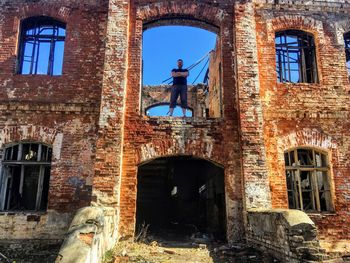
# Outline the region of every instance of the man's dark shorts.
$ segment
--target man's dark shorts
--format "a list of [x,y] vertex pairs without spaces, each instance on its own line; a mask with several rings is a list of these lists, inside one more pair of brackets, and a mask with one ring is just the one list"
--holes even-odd
[[168,107],[173,108],[177,107],[176,106],[176,102],[179,95],[180,95],[181,105],[182,108],[187,108],[187,85],[173,85],[172,89],[171,90],[170,106]]

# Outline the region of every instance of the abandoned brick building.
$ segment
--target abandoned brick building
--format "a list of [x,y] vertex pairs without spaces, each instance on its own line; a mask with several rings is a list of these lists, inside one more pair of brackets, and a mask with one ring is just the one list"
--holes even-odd
[[[305,256],[320,260],[325,251],[319,244],[335,245],[350,239],[350,89],[348,66],[350,62],[350,3],[344,0],[214,0],[86,0],[82,1],[60,0],[0,0],[0,244],[25,244],[28,239],[44,243],[61,244],[70,226],[70,234],[74,233],[74,227],[94,217],[93,230],[77,234],[74,238],[90,248],[88,257],[97,259],[120,238],[133,237],[137,226],[144,220],[160,228],[175,215],[182,223],[195,224],[203,231],[212,232],[231,242],[246,239],[253,244],[267,248],[278,258],[290,260]],[[184,25],[202,28],[217,34],[217,43],[210,60],[209,86],[196,86],[189,89],[189,107],[194,115],[190,118],[149,117],[146,113],[148,108],[167,102],[167,94],[159,87],[142,87],[142,38],[144,30],[165,25]],[[179,202],[173,206],[174,188],[179,192]],[[290,215],[294,210],[297,214],[298,223],[292,224]],[[49,47],[46,54],[40,46]],[[308,250],[308,240],[314,247]]]

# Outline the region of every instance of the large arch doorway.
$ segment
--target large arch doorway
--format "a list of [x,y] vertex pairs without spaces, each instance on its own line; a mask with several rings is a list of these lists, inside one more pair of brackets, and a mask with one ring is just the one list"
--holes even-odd
[[138,168],[137,200],[136,217],[136,222],[138,230],[143,225],[149,225],[149,231],[155,235],[159,235],[168,236],[172,234],[179,238],[198,233],[204,233],[219,239],[226,239],[226,224],[225,201],[224,178],[224,169],[221,167],[206,160],[187,156],[178,156],[174,157],[169,157],[159,158],[141,165]]
[[[146,161],[157,156],[164,156],[181,154],[186,155],[201,156],[224,165],[225,169],[225,202],[226,208],[220,210],[226,219],[220,221],[228,240],[237,241],[242,238],[244,229],[243,220],[243,212],[241,170],[239,143],[238,110],[236,101],[235,70],[234,55],[233,15],[231,9],[226,9],[226,5],[220,5],[195,1],[158,1],[150,4],[143,1],[135,3],[135,7],[130,10],[134,15],[130,16],[129,35],[127,83],[124,104],[122,148],[121,173],[120,182],[118,235],[125,237],[137,236],[136,226],[141,223],[139,218],[136,224],[137,214],[137,199],[138,167]],[[221,65],[217,65],[218,83],[217,88],[221,90],[223,94],[217,93],[218,98],[223,98],[216,111],[220,117],[207,118],[187,119],[148,118],[144,113],[148,106],[142,103],[144,87],[142,85],[142,68],[143,32],[154,27],[168,25],[189,26],[202,28],[216,33],[220,39],[217,46]],[[194,112],[200,112],[194,108]]]

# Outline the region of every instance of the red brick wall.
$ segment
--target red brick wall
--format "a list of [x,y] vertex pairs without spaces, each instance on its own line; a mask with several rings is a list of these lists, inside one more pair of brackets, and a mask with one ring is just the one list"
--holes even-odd
[[[268,172],[266,168],[266,158],[265,147],[263,139],[264,134],[263,125],[262,105],[259,94],[260,89],[259,76],[259,70],[257,58],[257,52],[256,27],[254,16],[254,5],[250,2],[245,2],[235,4],[235,41],[236,51],[237,88],[238,98],[237,103],[239,108],[240,126],[240,136],[242,151],[242,175],[244,179],[243,188],[245,196],[245,209],[256,208],[271,208],[271,203]],[[225,64],[222,69],[225,71]]]
[[[214,1],[109,0],[72,1],[62,0],[22,1],[14,3],[2,1],[0,5],[0,148],[10,142],[24,140],[52,142],[57,159],[53,160],[48,212],[34,232],[27,224],[22,236],[13,224],[3,234],[10,237],[46,237],[62,235],[71,215],[78,208],[90,204],[115,208],[119,218],[119,231],[121,235],[132,235],[135,229],[137,166],[141,163],[161,156],[192,155],[217,162],[225,168],[227,231],[229,240],[242,239],[244,210],[256,207],[287,207],[287,202],[283,152],[293,147],[302,146],[317,147],[327,151],[330,157],[335,213],[326,215],[310,215],[317,224],[322,237],[350,238],[350,231],[343,225],[349,225],[350,172],[349,149],[349,83],[346,69],[342,35],[350,29],[348,17],[350,8],[325,2],[321,5],[313,4],[307,11],[301,0],[294,5],[276,4],[272,0],[238,1],[218,0]],[[222,118],[213,120],[200,119],[190,120],[150,118],[143,116],[140,106],[142,37],[143,25],[147,23],[147,28],[168,23],[184,23],[217,32],[220,40],[217,52],[222,68]],[[33,15],[49,15],[67,23],[63,76],[54,77],[16,75],[15,70],[20,20]],[[317,48],[317,59],[320,84],[277,84],[275,64],[274,33],[289,28],[303,30],[314,34]],[[8,216],[0,222],[1,226],[7,226],[9,217],[14,223],[18,218]],[[56,231],[53,222],[59,225]]]
[[222,80],[221,74],[222,70],[221,69],[221,42],[220,38],[217,38],[216,43],[215,49],[213,51],[210,56],[209,71],[209,96],[208,100],[209,116],[212,117],[221,117],[221,109],[222,111],[221,102],[221,78]]
[[[2,8],[0,24],[2,33],[1,35],[0,64],[0,85],[5,88],[0,88],[0,100],[42,101],[48,102],[100,103],[98,101],[101,91],[101,76],[103,68],[104,56],[104,47],[103,39],[106,31],[107,7],[102,1],[91,1],[91,5],[75,4],[69,3],[63,1],[44,1],[28,3],[26,1],[3,5]],[[64,58],[63,75],[54,77],[46,76],[39,76],[19,75],[15,73],[15,67],[18,49],[18,42],[20,21],[28,17],[41,15],[50,16],[66,23],[66,36]]]
[[[24,221],[17,225],[16,221],[23,217],[23,213],[0,216],[0,223],[5,225],[0,235],[9,238],[62,238],[71,217],[77,209],[89,205],[91,201],[91,193],[94,170],[94,159],[96,148],[97,126],[101,95],[102,77],[104,58],[104,37],[106,29],[107,9],[106,1],[91,1],[83,4],[57,0],[58,1],[30,1],[0,2],[0,29],[0,149],[8,143],[27,141],[44,142],[53,146],[54,152],[54,158],[52,162],[48,208],[47,212],[39,216],[40,220],[34,224]],[[63,69],[63,76],[18,75],[15,71],[17,56],[20,21],[28,17],[41,15],[50,16],[66,23],[66,36]]]
[[117,0],[110,0],[108,10],[108,20],[105,38],[106,51],[105,49],[103,79],[102,84],[100,114],[98,123],[99,123],[98,139],[96,145],[95,177],[93,183],[93,205],[100,205],[114,207],[118,206],[119,192],[119,182],[121,165],[123,136],[122,137],[124,107],[126,82],[126,76],[128,65],[128,47],[129,23],[129,1],[125,0],[121,1]]
[[[348,13],[349,9],[316,6],[307,11],[299,6],[270,9],[261,7],[256,10],[257,33],[260,88],[260,94],[263,104],[264,126],[264,136],[265,140],[273,208],[288,208],[283,152],[293,147],[308,146],[319,148],[328,152],[331,163],[331,180],[335,210],[334,214],[309,214],[320,230],[321,238],[332,238],[337,239],[350,237],[350,232],[346,225],[350,225],[349,207],[350,189],[349,142],[349,83],[345,63],[345,55],[342,36],[346,31],[343,26],[348,19],[348,15],[337,13],[332,15],[324,13],[328,11],[333,12],[337,11]],[[303,30],[314,35],[317,53],[317,59],[319,83],[311,84],[285,84],[277,82],[274,42],[275,31],[294,29]]]
[[[225,171],[228,237],[236,240],[242,238],[242,203],[240,169],[240,150],[238,140],[237,115],[234,106],[234,77],[232,52],[233,22],[231,9],[222,10],[213,5],[191,2],[167,2],[151,5],[135,4],[131,10],[130,23],[129,62],[128,79],[125,106],[123,161],[121,178],[120,201],[120,235],[132,235],[134,231],[136,207],[137,168],[140,163],[162,156],[182,155],[192,155],[214,161],[224,166]],[[223,75],[223,91],[226,96],[223,102],[225,119],[216,121],[200,120],[196,121],[176,119],[162,119],[141,117],[139,98],[140,94],[142,26],[144,22],[151,22],[161,18],[170,17],[176,17],[183,14],[187,16],[202,20],[221,28],[223,65],[226,69]],[[198,26],[203,26],[200,22]]]

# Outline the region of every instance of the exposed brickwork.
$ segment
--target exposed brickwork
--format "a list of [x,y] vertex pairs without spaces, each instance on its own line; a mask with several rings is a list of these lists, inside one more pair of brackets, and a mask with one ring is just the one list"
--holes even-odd
[[[41,142],[51,145],[54,153],[51,172],[48,207],[47,213],[38,213],[39,217],[38,221],[26,221],[27,213],[6,213],[0,216],[1,228],[0,236],[10,238],[47,238],[62,239],[64,234],[73,215],[78,208],[90,205],[97,131],[97,125],[99,110],[103,67],[104,41],[107,13],[107,1],[89,1],[89,3],[81,3],[63,0],[59,1],[0,1],[0,69],[0,145],[1,149],[9,143],[14,143],[22,141]],[[20,20],[29,17],[42,15],[50,16],[66,23],[66,34],[63,75],[55,77],[16,74],[15,67],[17,55]]]
[[[234,74],[232,52],[232,30],[233,26],[232,9],[220,9],[213,5],[201,3],[178,2],[165,2],[152,5],[136,4],[132,9],[130,33],[128,84],[126,97],[125,110],[124,142],[123,159],[120,199],[120,234],[125,235],[130,235],[134,232],[136,202],[137,166],[142,162],[161,156],[182,154],[195,156],[215,161],[225,167],[225,171],[228,235],[229,239],[240,239],[242,231],[242,216],[241,212],[242,207],[240,186],[239,149],[237,126],[237,116],[232,104],[234,92],[233,79]],[[225,108],[224,112],[226,119],[215,122],[204,120],[197,122],[186,121],[149,119],[140,116],[139,106],[140,84],[142,26],[145,22],[149,23],[164,18],[183,16],[184,15],[207,22],[221,28],[222,50],[222,63],[226,69],[223,75],[223,92],[226,96],[224,102]]]
[[221,42],[220,38],[217,38],[216,44],[215,48],[210,55],[209,72],[209,94],[208,98],[209,112],[209,117],[221,117],[222,113],[222,102],[221,104],[222,97],[221,80],[222,76],[221,75],[222,71],[221,58]]
[[128,31],[129,6],[128,1],[120,1],[114,0],[109,2],[108,20],[106,34],[106,48],[104,64],[104,68],[101,97],[101,103],[97,147],[94,184],[93,193],[93,204],[103,204],[109,206],[115,206],[118,201],[118,186],[117,182],[120,174],[121,153],[124,103],[126,79],[126,70],[128,66],[127,57]]
[[[245,211],[250,208],[288,208],[283,152],[294,147],[309,146],[327,151],[331,162],[332,195],[335,209],[335,213],[310,215],[317,225],[321,238],[350,239],[350,229],[342,227],[349,224],[350,177],[349,98],[350,85],[345,64],[343,34],[350,30],[350,5],[337,1],[307,1],[265,0],[242,1],[224,0],[211,1],[207,0],[168,1],[162,0],[103,0],[73,1],[69,0],[9,1],[0,0],[0,158],[5,144],[23,141],[43,142],[52,145],[54,153],[51,175],[48,211],[42,215],[25,213],[3,214],[0,219],[1,230],[0,235],[10,238],[61,238],[73,214],[78,208],[89,205],[107,206],[115,221],[111,226],[121,236],[133,236],[135,228],[137,169],[140,164],[162,156],[191,155],[218,163],[224,168],[228,241],[243,238]],[[142,32],[151,27],[171,24],[192,25],[218,33],[216,52],[212,54],[212,65],[216,70],[210,80],[216,84],[209,102],[212,106],[209,117],[221,117],[205,119],[198,115],[193,119],[149,118],[143,114],[144,108],[140,103],[141,94]],[[63,75],[58,77],[15,75],[20,20],[35,15],[51,16],[67,24]],[[282,84],[277,82],[275,59],[275,32],[287,29],[297,29],[309,32],[315,36],[319,84]]]
[[[350,224],[350,218],[348,213],[349,187],[349,139],[347,135],[349,130],[349,83],[346,68],[343,34],[349,30],[348,23],[348,15],[349,7],[333,9],[331,4],[324,4],[324,6],[316,5],[308,11],[304,7],[292,6],[287,8],[278,6],[273,10],[267,6],[256,8],[257,39],[258,45],[260,80],[260,95],[262,100],[264,112],[264,131],[273,207],[288,207],[283,152],[293,147],[307,146],[316,147],[328,152],[331,163],[331,171],[333,200],[335,207],[335,214],[310,215],[318,227],[321,238],[330,238],[334,239],[349,238],[349,229],[342,226]],[[302,30],[313,34],[315,38],[319,79],[319,83],[313,84],[285,84],[277,83],[275,64],[274,35],[276,31],[284,30],[290,28]],[[338,12],[331,15],[325,15],[327,11]]]
[[235,39],[237,51],[238,94],[240,117],[241,146],[243,151],[242,158],[242,166],[244,181],[245,203],[246,208],[262,207],[267,208],[271,207],[270,193],[268,185],[268,176],[266,168],[265,146],[263,139],[263,124],[262,107],[259,95],[259,90],[260,86],[259,79],[259,72],[257,56],[256,30],[254,16],[254,7],[252,3],[245,3],[243,4],[236,4],[235,9],[235,18],[236,26]]

